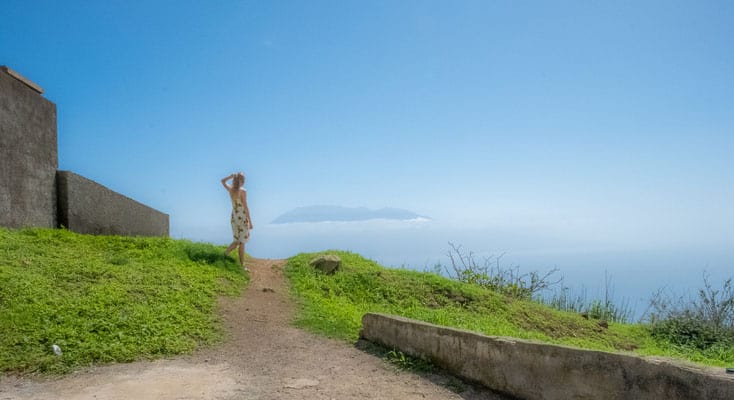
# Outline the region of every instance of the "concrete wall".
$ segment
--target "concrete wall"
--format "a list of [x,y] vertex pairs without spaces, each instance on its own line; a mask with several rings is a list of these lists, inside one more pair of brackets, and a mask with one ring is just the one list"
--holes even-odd
[[110,190],[92,181],[69,172],[59,171],[57,180],[58,163],[56,105],[42,97],[43,89],[10,68],[2,66],[0,70],[0,225],[13,228],[28,227],[55,227],[62,225],[78,233],[159,236],[167,236],[169,232],[169,216]]
[[443,327],[398,317],[376,314],[366,314],[363,318],[362,338],[417,357],[426,359],[456,375],[481,383],[494,390],[527,400],[608,400],[632,399],[637,400],[659,399],[670,400],[734,400],[734,376],[726,375],[723,370],[717,371],[660,360],[646,359],[633,356],[590,351],[505,338],[489,337],[465,331]]
[[40,227],[56,227],[56,205],[55,176],[58,165],[57,152],[57,137],[56,106],[41,95],[41,89],[15,72],[5,67],[0,67],[0,225],[14,228],[31,226]]
[[96,234],[152,236],[169,236],[169,216],[113,191],[93,181],[68,171],[59,171],[57,176],[58,204],[58,216],[59,224],[75,232],[89,234]]

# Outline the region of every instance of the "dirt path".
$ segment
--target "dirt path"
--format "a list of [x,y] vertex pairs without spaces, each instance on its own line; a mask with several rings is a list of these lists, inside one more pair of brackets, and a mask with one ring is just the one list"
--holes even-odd
[[[345,342],[322,338],[292,327],[293,306],[289,299],[283,276],[283,261],[255,259],[250,267],[252,280],[242,297],[222,299],[221,310],[228,335],[226,344],[188,356],[152,362],[139,362],[98,367],[76,373],[58,380],[37,381],[0,376],[0,400],[53,399],[85,400],[150,399],[176,400],[191,399],[463,399],[502,400],[499,396],[440,374],[420,375],[398,371],[380,358],[360,350]],[[446,386],[463,389],[458,395]]]

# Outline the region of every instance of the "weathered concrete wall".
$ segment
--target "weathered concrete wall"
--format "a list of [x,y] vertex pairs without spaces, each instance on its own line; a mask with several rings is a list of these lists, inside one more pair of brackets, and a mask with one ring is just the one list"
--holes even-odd
[[58,219],[60,224],[72,231],[80,233],[91,234],[154,236],[169,236],[169,216],[109,189],[93,181],[68,171],[59,171],[57,175],[58,205]]
[[527,400],[620,400],[624,399],[645,400],[734,400],[734,377],[706,369],[659,360],[534,343],[515,339],[492,337],[388,315],[366,314],[363,318],[362,337],[390,348],[398,349],[407,354],[426,359],[457,375],[481,383],[494,390]]
[[57,152],[57,135],[56,106],[41,95],[38,87],[6,67],[0,67],[0,226],[15,227],[56,227],[56,203],[55,176],[58,165]]
[[167,236],[169,232],[169,216],[112,191],[94,182],[69,172],[59,172],[57,182],[57,170],[58,166],[56,106],[41,96],[43,89],[11,69],[3,66],[0,70],[0,225],[14,228],[25,227],[56,227],[60,224],[74,231],[82,233],[159,236]]

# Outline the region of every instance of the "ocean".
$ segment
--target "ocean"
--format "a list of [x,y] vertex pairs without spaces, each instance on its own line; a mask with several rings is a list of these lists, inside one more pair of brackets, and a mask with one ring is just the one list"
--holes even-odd
[[[603,299],[607,294],[615,304],[630,308],[634,319],[642,318],[654,293],[662,289],[671,297],[695,297],[704,284],[703,278],[706,273],[714,287],[721,287],[725,279],[734,277],[734,251],[721,248],[694,248],[677,245],[652,247],[636,246],[607,246],[597,243],[567,240],[536,234],[438,223],[430,220],[396,221],[387,220],[277,224],[262,225],[253,230],[247,252],[256,257],[269,258],[286,258],[301,252],[312,252],[334,249],[356,252],[385,266],[423,271],[445,270],[450,264],[449,252],[453,243],[466,254],[472,252],[476,260],[481,263],[487,258],[499,261],[503,268],[516,267],[522,273],[537,271],[541,273],[557,268],[554,278],[563,278],[562,285],[568,287],[572,295],[584,296],[588,300]],[[217,243],[229,243],[228,231],[225,227],[207,240]]]

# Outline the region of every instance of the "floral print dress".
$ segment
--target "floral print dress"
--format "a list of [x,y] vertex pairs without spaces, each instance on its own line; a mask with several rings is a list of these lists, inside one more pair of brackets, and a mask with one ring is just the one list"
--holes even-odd
[[244,207],[238,195],[236,198],[232,199],[232,203],[231,224],[234,242],[246,243],[249,239],[249,229],[248,222]]

